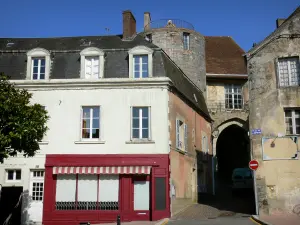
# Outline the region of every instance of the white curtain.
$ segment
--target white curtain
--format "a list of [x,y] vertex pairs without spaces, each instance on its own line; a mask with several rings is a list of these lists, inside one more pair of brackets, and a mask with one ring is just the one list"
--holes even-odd
[[72,175],[74,174],[70,175],[57,175],[56,190],[56,201],[59,202],[75,202],[76,188],[76,175]]
[[134,181],[134,210],[149,210],[150,198],[150,192],[149,185],[149,181]]
[[112,202],[118,202],[119,200],[119,176],[117,175],[100,175],[99,186],[99,201],[102,202],[107,202],[105,201]]
[[79,174],[78,177],[78,201],[96,202],[97,200],[97,190],[98,176],[96,175],[85,175]]

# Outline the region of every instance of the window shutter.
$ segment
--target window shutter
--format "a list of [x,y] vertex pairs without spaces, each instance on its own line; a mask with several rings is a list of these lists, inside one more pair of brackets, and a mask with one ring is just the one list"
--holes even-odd
[[187,124],[184,124],[184,146],[186,153],[188,150],[188,132],[187,134],[188,129]]
[[93,73],[93,77],[98,78],[99,76],[99,59],[98,58],[94,58],[93,61],[93,70],[92,68]]
[[176,120],[176,148],[179,148],[180,147],[179,143],[180,141],[180,137],[179,126],[180,128],[179,122],[180,122],[177,118]]

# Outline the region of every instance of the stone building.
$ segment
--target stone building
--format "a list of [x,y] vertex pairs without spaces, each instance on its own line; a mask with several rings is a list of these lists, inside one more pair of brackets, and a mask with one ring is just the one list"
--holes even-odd
[[163,49],[169,56],[192,81],[194,83],[198,86],[205,96],[206,90],[205,58],[205,41],[204,36],[199,33],[200,32],[195,31],[193,25],[185,21],[176,19],[163,20],[159,20],[151,21],[151,17],[149,11],[144,14],[144,31],[142,34],[149,40],[155,44]]
[[[231,37],[225,36],[205,36],[206,81],[207,83],[207,103],[210,114],[214,120],[212,128],[212,137],[213,147],[212,152],[215,164],[215,179],[216,183],[215,187],[217,191],[219,186],[223,190],[223,181],[227,182],[231,181],[231,174],[233,169],[239,167],[247,167],[250,157],[248,135],[248,85],[247,81],[248,79],[246,63],[244,56],[245,52],[240,47]],[[222,180],[218,178],[224,178]]]
[[[211,148],[208,149],[209,157],[198,156],[198,192],[215,193],[215,189],[214,176],[214,170],[218,171],[223,170],[225,175],[230,178],[233,167],[247,167],[250,158],[248,134],[248,110],[247,106],[248,100],[248,79],[246,61],[244,57],[245,52],[241,49],[231,37],[224,36],[218,37],[206,37],[195,30],[192,24],[178,19],[156,20],[152,21],[149,11],[144,14],[144,30],[142,33],[146,39],[162,48],[169,56],[203,93],[206,99],[210,114],[214,121],[212,127],[213,137],[202,137],[201,145],[201,149],[205,149],[206,142],[212,143]],[[188,159],[181,161],[181,164],[189,164]],[[233,160],[237,155],[241,159],[239,162]],[[232,132],[237,133],[237,137],[229,136]],[[186,195],[180,194],[179,197],[187,197]]]
[[299,151],[300,119],[300,65],[299,61],[300,51],[300,6],[285,20],[277,20],[277,27],[271,34],[262,41],[247,52],[247,59],[249,79],[249,101],[250,113],[249,118],[250,130],[261,129],[261,134],[254,135],[250,133],[252,148],[252,157],[258,160],[260,165],[256,173],[256,187],[259,213],[274,214],[280,212],[291,213],[296,205],[300,204],[300,174]]

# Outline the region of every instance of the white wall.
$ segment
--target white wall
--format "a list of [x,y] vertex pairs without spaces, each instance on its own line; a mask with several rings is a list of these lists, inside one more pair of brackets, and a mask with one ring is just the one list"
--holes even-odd
[[[29,190],[30,180],[30,169],[40,168],[44,168],[45,158],[45,154],[168,154],[168,144],[169,140],[168,127],[168,89],[160,87],[153,88],[137,88],[125,89],[116,88],[108,89],[74,89],[68,90],[43,88],[29,91],[33,93],[32,102],[43,104],[51,117],[48,123],[49,130],[45,138],[45,143],[40,145],[41,149],[34,158],[23,158],[22,155],[5,160],[4,164],[0,164],[0,183],[4,186],[23,186],[23,190]],[[131,115],[130,106],[151,106],[151,136],[154,143],[140,144],[129,144],[125,142],[130,141],[130,133]],[[100,144],[82,144],[74,143],[80,141],[81,128],[80,107],[90,105],[97,105],[101,106],[101,116],[100,135],[103,142]],[[24,206],[24,210],[23,220],[41,222],[42,218],[42,203],[30,203]],[[22,169],[22,181],[16,183],[6,182],[5,177],[5,169],[10,168]]]
[[[45,105],[50,116],[49,127],[45,140],[50,142],[44,148],[44,153],[49,154],[145,154],[168,153],[168,94],[166,89],[103,89],[101,90],[66,90],[44,91],[33,91],[33,101]],[[130,106],[151,106],[151,134],[154,144],[126,144],[130,139],[130,129],[131,119]],[[81,129],[81,123],[80,112],[81,106],[88,106],[91,105],[101,105],[100,120],[102,123],[100,126],[100,134],[101,138],[105,144],[75,144],[80,141]]]

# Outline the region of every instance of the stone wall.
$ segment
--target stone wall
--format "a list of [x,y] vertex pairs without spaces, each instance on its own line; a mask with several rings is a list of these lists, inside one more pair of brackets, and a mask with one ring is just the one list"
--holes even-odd
[[[251,135],[252,150],[253,157],[259,161],[260,165],[256,174],[257,184],[258,204],[260,212],[269,213],[286,212],[291,213],[294,207],[300,203],[300,164],[299,160],[291,159],[279,160],[273,159],[266,161],[263,160],[262,149],[262,137],[273,137],[275,145],[277,135],[285,135],[286,131],[286,127],[284,115],[284,107],[300,107],[300,86],[283,88],[278,87],[278,80],[277,59],[283,57],[300,55],[300,37],[290,38],[286,36],[280,36],[280,34],[287,34],[300,33],[300,14],[288,22],[282,25],[280,33],[276,34],[277,38],[274,39],[265,44],[263,42],[263,47],[253,55],[248,54],[248,63],[250,94],[250,98],[249,102],[250,112],[249,118],[250,124],[250,130],[255,129],[262,129],[262,135]],[[288,151],[287,147],[281,151]]]
[[[161,28],[149,30],[142,35],[152,34],[152,43],[162,48],[169,56],[184,72],[200,89],[206,97],[206,76],[205,53],[205,40],[203,36],[199,33],[192,30],[176,28]],[[190,50],[184,50],[183,43],[183,32],[186,32],[190,34]]]

